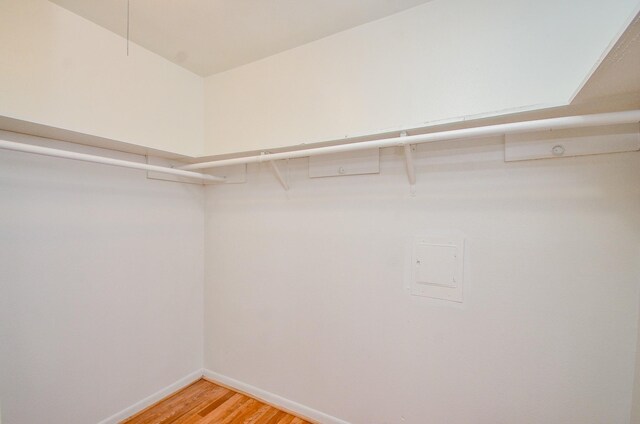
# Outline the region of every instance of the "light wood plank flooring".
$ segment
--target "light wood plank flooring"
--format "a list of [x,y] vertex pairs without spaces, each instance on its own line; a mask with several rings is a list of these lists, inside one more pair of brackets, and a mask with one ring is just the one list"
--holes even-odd
[[122,424],[311,424],[309,422],[252,398],[206,380],[201,379],[197,381],[122,422]]

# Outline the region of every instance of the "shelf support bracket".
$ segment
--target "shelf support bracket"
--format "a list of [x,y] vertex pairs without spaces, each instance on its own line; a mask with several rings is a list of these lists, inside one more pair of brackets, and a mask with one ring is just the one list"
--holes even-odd
[[274,175],[285,191],[289,191],[289,186],[287,182],[286,182],[275,161],[268,161],[268,163]]
[[[407,176],[411,187],[411,193],[414,194],[415,190],[416,179],[415,170],[413,159],[412,145],[408,144],[403,144]],[[403,131],[400,135],[401,137],[405,137],[408,135],[406,131]]]

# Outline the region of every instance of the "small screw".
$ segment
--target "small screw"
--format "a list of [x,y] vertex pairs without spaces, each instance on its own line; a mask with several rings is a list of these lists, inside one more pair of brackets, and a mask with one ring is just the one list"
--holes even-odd
[[561,145],[555,145],[552,149],[552,154],[555,156],[560,156],[564,155],[565,151],[565,148]]
[[341,166],[338,170],[339,174],[343,174],[345,173],[345,169],[342,167]]

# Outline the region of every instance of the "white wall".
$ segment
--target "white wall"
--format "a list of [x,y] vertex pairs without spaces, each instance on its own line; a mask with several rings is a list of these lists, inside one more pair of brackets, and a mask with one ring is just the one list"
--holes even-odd
[[130,55],[126,56],[126,41],[121,37],[46,0],[0,0],[0,111],[0,115],[115,140],[186,155],[198,155],[202,153],[204,126],[204,99],[202,78],[132,43]]
[[546,0],[533,2],[526,0],[436,0],[375,22],[369,23],[235,69],[209,77],[205,80],[205,155],[211,155],[274,148],[424,126],[437,122],[462,120],[472,115],[486,115],[567,103],[640,4],[637,0]]
[[[147,179],[145,172],[0,150],[0,399],[4,424],[93,424],[128,407],[202,367],[203,191],[202,187]],[[129,160],[143,160],[139,156],[100,152]],[[23,136],[8,137],[14,141],[37,142]],[[48,140],[48,144],[69,149],[73,147]],[[84,148],[90,153],[100,150]]]
[[[353,423],[543,424],[629,424],[638,320],[640,269],[640,157],[637,153],[505,163],[500,140],[419,147],[417,197],[411,198],[399,150],[383,150],[380,175],[308,179],[306,158],[289,162],[290,192],[286,195],[266,166],[249,166],[248,184],[210,187],[206,197],[205,367]],[[430,229],[458,229],[467,235],[465,302],[461,305],[411,296],[404,288],[407,239]]]
[[634,384],[632,396],[632,404],[631,419],[630,424],[634,424],[640,422],[640,321],[638,327],[638,332],[636,352],[636,364],[635,371]]

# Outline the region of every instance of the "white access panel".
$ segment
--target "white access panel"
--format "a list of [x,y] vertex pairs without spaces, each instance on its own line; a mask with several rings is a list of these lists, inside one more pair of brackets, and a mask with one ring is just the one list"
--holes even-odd
[[505,135],[505,161],[513,161],[574,156],[609,153],[636,151],[640,150],[640,126],[636,123],[631,124],[577,128],[519,134]]
[[379,173],[379,148],[371,149],[340,153],[315,156],[309,157],[309,178],[353,175]]
[[415,238],[412,253],[412,276],[410,284],[410,290],[412,295],[429,297],[458,302],[463,302],[464,254],[464,237],[456,232],[448,234],[428,235]]

